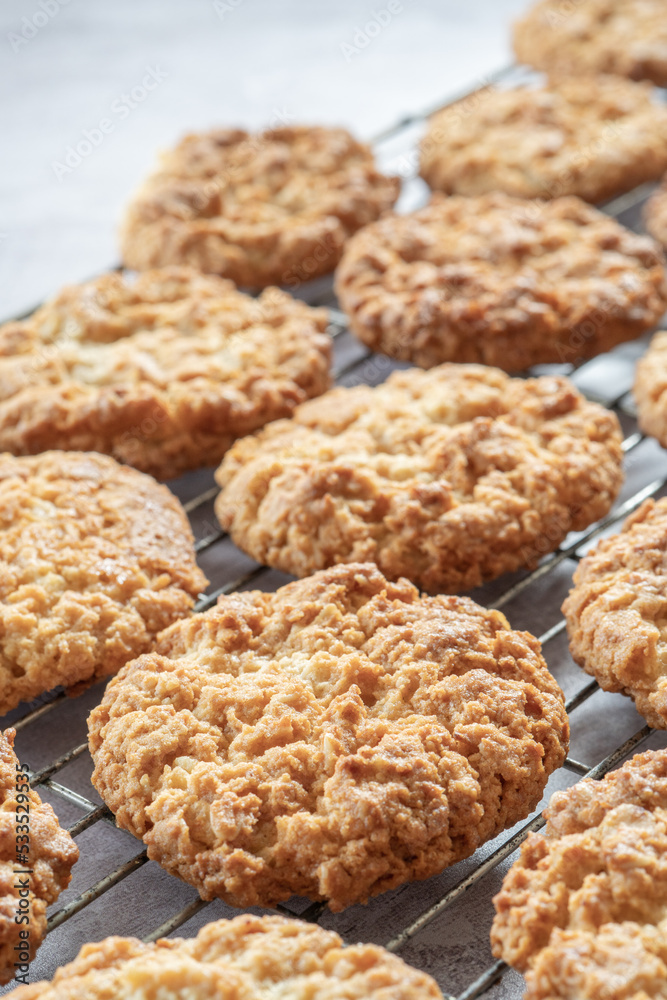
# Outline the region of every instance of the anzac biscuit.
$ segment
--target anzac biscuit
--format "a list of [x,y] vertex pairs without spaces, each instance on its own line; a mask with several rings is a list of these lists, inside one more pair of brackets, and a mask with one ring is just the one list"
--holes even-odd
[[[47,906],[54,902],[70,882],[72,868],[79,856],[78,848],[69,834],[61,828],[51,805],[42,802],[37,793],[29,788],[27,774],[19,768],[19,762],[13,750],[15,730],[9,729],[0,734],[0,985],[9,982],[17,973],[17,966],[27,965],[33,958],[46,932],[47,920]],[[27,835],[21,832],[25,828],[29,829]]]
[[331,272],[338,262],[345,240],[362,226],[374,220],[397,200],[400,181],[377,172],[369,147],[357,141],[343,128],[283,127],[252,135],[240,130],[222,130],[189,135],[163,157],[158,169],[145,183],[128,208],[122,231],[122,248],[125,265],[138,270],[172,264],[185,264],[232,279],[238,285],[254,288],[276,283],[296,287],[305,281]]
[[59,969],[51,981],[20,987],[8,995],[16,1000],[144,1000],[276,1000],[280,997],[291,1000],[443,1000],[435,981],[379,946],[359,943],[346,948],[338,935],[310,923],[273,916],[263,918],[245,915],[205,925],[195,939],[162,939],[148,945],[134,938],[110,937],[98,943],[85,945],[74,961]]
[[90,746],[95,765],[93,783],[121,826],[145,841],[149,857],[197,888],[204,899],[219,897],[237,906],[273,905],[295,894],[327,901],[334,912],[408,881],[433,876],[528,814],[539,801],[549,774],[563,762],[569,735],[562,694],[541,656],[539,642],[527,633],[511,631],[503,614],[480,607],[467,598],[423,597],[405,580],[389,584],[373,564],[352,564],[329,569],[272,593],[252,592],[220,597],[217,607],[163,631],[154,652],[129,663],[109,685],[101,705],[89,716]]
[[667,539],[667,498],[655,502],[651,498],[626,520],[620,533],[602,540],[580,563],[574,575],[574,586],[563,606],[573,658],[608,691],[620,691],[632,697],[638,710],[653,728],[667,728]]
[[520,61],[541,70],[576,76],[584,74],[613,74],[639,80],[650,80],[661,86],[667,85],[667,23],[664,0],[539,0],[514,27],[514,51]]
[[494,954],[526,974],[526,1000],[657,1000],[667,995],[667,750],[640,754],[601,781],[585,780],[566,791],[555,793],[546,812],[547,824],[543,833],[530,833],[494,901],[497,913],[491,935]]
[[667,331],[660,331],[653,338],[648,350],[638,361],[634,387],[634,392],[640,428],[646,433],[656,438],[663,447],[667,447]]
[[47,452],[35,458],[0,457],[0,714],[59,685],[74,689],[117,671],[125,662],[150,649],[158,632],[190,612],[194,598],[208,583],[196,565],[190,527],[178,499],[148,476],[118,464],[109,457],[91,453]]
[[429,206],[408,215],[389,215],[364,229],[349,242],[336,275],[336,290],[353,332],[372,349],[427,368],[445,361],[478,362],[517,372],[540,363],[575,363],[642,335],[658,321],[667,306],[663,255],[654,240],[637,235],[577,198],[565,197],[546,202],[521,200],[499,192],[474,198],[434,196]]
[[331,345],[326,332],[327,312],[311,308],[273,287],[255,299],[236,291],[231,282],[175,267],[147,272],[135,279],[114,272],[82,285],[69,287],[25,321],[0,326],[0,449],[23,455],[58,448],[104,452],[161,479],[175,477],[188,470],[217,463],[233,440],[279,417],[288,416],[297,404],[328,389]]
[[644,219],[647,230],[663,247],[667,247],[667,177],[658,189],[649,199],[645,207],[644,214]]
[[525,86],[508,89],[489,88],[481,91],[469,109],[456,103],[433,115],[421,147],[421,175],[434,190],[471,197],[498,190],[517,197],[547,199],[572,194],[591,202],[600,202],[647,181],[658,179],[667,169],[667,108],[654,97],[654,87],[616,77],[578,77],[557,79],[541,87]]
[[536,565],[540,557],[556,548],[569,531],[582,529],[608,512],[622,481],[620,431],[616,415],[584,399],[567,379],[550,377],[528,380],[512,379],[498,370],[477,366],[445,365],[427,372],[416,370],[394,373],[381,387],[338,388],[297,409],[293,419],[276,422],[258,434],[236,442],[215,475],[223,489],[216,501],[217,517],[236,543],[257,560],[299,576],[336,563],[372,559],[389,579],[405,576],[428,591],[463,591],[510,570]]

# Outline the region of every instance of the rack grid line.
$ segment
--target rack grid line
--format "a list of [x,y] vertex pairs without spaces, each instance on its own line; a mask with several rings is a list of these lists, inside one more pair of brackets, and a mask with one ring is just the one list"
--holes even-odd
[[[491,608],[505,608],[537,584],[553,577],[554,571],[568,560],[576,560],[581,550],[633,512],[643,501],[667,489],[667,473],[637,487],[632,494],[614,507],[610,514],[544,558],[536,568],[510,584],[491,601],[479,600]],[[534,815],[432,903],[384,942],[389,951],[400,951],[515,852],[528,835],[545,825],[542,815]],[[68,827],[74,838],[100,824],[115,824],[110,810],[56,779],[64,768],[86,756],[87,744],[80,742],[31,774],[31,785],[44,788],[84,814]],[[140,850],[49,915],[48,930],[50,934],[140,870],[148,861],[147,851]],[[599,779],[649,738],[654,732],[645,725],[592,767],[574,757],[567,757],[563,768],[578,778]],[[256,565],[225,580],[225,566],[208,594],[202,594],[194,607],[197,613],[212,607],[219,597],[260,581],[267,568]],[[410,132],[433,112],[478,93],[485,87],[469,89],[427,110],[406,117],[371,140],[377,148]],[[71,703],[62,691],[48,695],[11,725],[24,734]],[[144,936],[145,942],[170,935],[212,904],[195,897]],[[306,301],[323,305],[329,312],[329,331],[336,347],[350,337],[344,315],[338,307],[331,289],[322,292],[320,288],[313,296],[303,295]],[[507,969],[503,962],[491,962],[457,995],[459,1000],[476,1000],[491,990],[503,977]],[[600,401],[630,422],[636,419],[626,388],[610,397],[603,382],[588,397]],[[604,209],[614,217],[638,211],[653,187],[644,185],[610,202]],[[565,702],[571,716],[600,691],[599,685],[581,672],[581,685]],[[363,381],[364,367],[376,355],[365,349],[349,362],[334,366],[337,381],[357,372]],[[214,555],[217,546],[232,544],[223,530],[208,530],[196,543],[197,555]],[[183,505],[193,521],[218,492],[217,485],[208,485]],[[623,441],[624,455],[633,457],[651,442],[634,426]],[[551,646],[566,630],[562,617],[539,636],[548,662]],[[508,65],[486,79],[485,86],[509,81],[523,70]],[[304,919],[318,922],[326,912],[325,904],[315,901],[298,914]],[[568,367],[568,373],[576,374],[587,367],[585,363]],[[276,911],[296,916],[290,905],[280,905]],[[440,986],[446,992],[448,984],[442,975]],[[407,148],[413,149],[413,138],[407,137]],[[372,920],[373,901],[367,909]],[[445,993],[445,997],[454,999],[454,994]]]

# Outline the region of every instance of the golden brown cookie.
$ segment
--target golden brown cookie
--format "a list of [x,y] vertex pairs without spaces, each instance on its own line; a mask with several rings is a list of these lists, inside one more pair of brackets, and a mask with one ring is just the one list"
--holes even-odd
[[442,1000],[442,995],[433,978],[411,967],[381,947],[362,943],[345,948],[339,935],[306,922],[274,916],[258,917],[247,914],[230,920],[221,920],[205,925],[194,939],[168,938],[147,945],[134,938],[110,937],[98,943],[84,945],[75,960],[57,971],[52,981],[21,987],[8,995],[19,1000],[155,1000],[213,1000],[326,1000]]
[[18,974],[24,976],[46,932],[48,907],[70,883],[72,868],[79,856],[78,848],[69,834],[61,828],[51,805],[42,802],[37,793],[30,789],[26,772],[20,764],[13,750],[15,729],[0,732],[0,984],[6,984]]
[[489,88],[480,92],[474,106],[454,104],[433,115],[421,147],[421,174],[432,189],[471,197],[498,190],[517,197],[548,199],[571,194],[598,203],[647,181],[658,179],[667,169],[667,107],[656,96],[654,87],[612,76],[554,79],[544,86],[523,86],[510,89]]
[[574,575],[574,586],[562,609],[566,618],[572,657],[608,691],[620,691],[632,697],[638,710],[653,728],[667,728],[667,502],[667,498],[655,502],[651,498],[626,520],[620,533],[602,540],[580,563]]
[[353,332],[372,349],[427,368],[445,361],[478,362],[517,372],[539,363],[575,363],[643,334],[656,323],[667,307],[663,254],[652,239],[637,235],[577,198],[565,197],[546,202],[517,199],[498,192],[474,198],[434,196],[429,206],[407,215],[389,215],[362,230],[349,242],[336,274],[336,290]]
[[647,201],[644,211],[644,219],[647,230],[663,247],[667,247],[667,178],[665,178],[661,185]]
[[661,86],[667,85],[667,23],[664,0],[538,0],[514,26],[514,51],[520,61],[541,70],[573,75],[608,73],[639,80],[648,79]]
[[3,641],[0,656],[0,714],[59,685],[74,689],[117,671],[125,662],[151,649],[156,633],[191,612],[195,597],[208,583],[196,565],[191,530],[179,501],[151,478],[99,454],[51,451],[29,459],[0,455],[0,632]]
[[296,288],[305,281],[334,271],[346,239],[362,226],[376,219],[397,200],[400,181],[377,172],[370,148],[340,128],[308,127],[283,127],[252,135],[240,130],[221,130],[188,135],[162,158],[160,165],[136,194],[127,211],[122,230],[122,249],[125,265],[138,270],[172,264],[185,264],[232,279],[238,285],[255,288],[277,283]]
[[289,415],[297,404],[326,390],[330,383],[330,338],[326,335],[327,311],[311,308],[275,288],[266,290],[257,300],[238,292],[229,281],[201,275],[191,269],[173,267],[148,272],[136,278],[112,272],[83,285],[67,287],[26,321],[0,326],[0,450],[31,455],[52,448],[101,451],[162,479],[218,462],[232,441],[274,419]]
[[563,762],[569,735],[562,695],[531,634],[512,631],[501,612],[485,610],[467,598],[423,597],[405,580],[389,584],[373,564],[353,564],[329,569],[268,594],[257,591],[221,597],[216,607],[162,632],[154,653],[138,658],[118,673],[89,719],[90,746],[95,764],[93,783],[122,827],[145,841],[149,857],[197,888],[204,899],[219,897],[237,906],[272,905],[295,894],[326,901],[335,912],[410,880],[429,878],[528,814],[539,801],[549,774]]
[[545,815],[548,821],[543,833],[531,833],[521,849],[521,856],[506,875],[501,892],[495,897],[496,915],[491,935],[494,954],[526,974],[526,1000],[657,1000],[667,995],[667,750],[641,753],[600,781],[584,780],[568,790],[554,794]]
[[511,379],[499,370],[477,366],[445,365],[425,373],[416,369],[395,373],[380,387],[338,388],[296,410],[293,420],[276,422],[258,434],[237,442],[215,475],[223,489],[216,501],[216,515],[237,544],[257,560],[299,576],[336,563],[372,559],[389,579],[405,576],[429,591],[461,592],[508,571],[536,564],[540,557],[556,548],[570,530],[580,530],[608,512],[622,481],[620,430],[615,414],[585,400],[565,378]]
[[639,360],[637,364],[634,388],[634,394],[640,428],[646,433],[656,438],[663,447],[667,447],[667,331],[660,331],[653,338],[647,351]]

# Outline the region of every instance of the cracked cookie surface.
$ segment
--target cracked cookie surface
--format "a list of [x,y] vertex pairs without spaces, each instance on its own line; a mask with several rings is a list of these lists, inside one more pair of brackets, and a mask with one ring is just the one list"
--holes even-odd
[[539,0],[514,27],[514,51],[520,61],[541,70],[572,75],[608,73],[639,80],[648,79],[661,86],[667,85],[667,24],[663,0],[575,0],[571,4],[559,0]]
[[297,404],[328,389],[331,343],[326,331],[327,311],[310,308],[276,288],[267,289],[256,299],[238,292],[230,282],[186,268],[172,267],[150,271],[136,277],[111,272],[83,285],[68,287],[27,320],[0,326],[0,449],[23,455],[58,448],[103,452],[161,479],[176,477],[186,471],[217,463],[233,440],[277,418],[289,415]]
[[638,710],[653,728],[667,728],[667,498],[656,501],[649,499],[626,520],[620,533],[604,539],[581,560],[574,575],[574,586],[563,606],[573,658],[608,691],[620,691],[632,697]]
[[633,392],[636,404],[638,421],[641,430],[657,439],[663,448],[667,448],[667,331],[662,330],[654,335],[647,351],[638,359]]
[[162,632],[155,651],[132,662],[109,684],[102,702],[89,717],[89,742],[95,765],[93,783],[122,826],[144,841],[150,857],[198,889],[204,899],[219,897],[237,906],[273,905],[296,894],[327,901],[334,912],[406,882],[436,874],[530,812],[540,800],[548,775],[564,761],[569,732],[562,694],[542,658],[536,638],[511,630],[504,616],[464,598],[423,596],[405,580],[389,584],[373,564],[337,566],[268,594],[258,591],[221,597],[216,607]]
[[556,548],[570,530],[580,530],[608,512],[622,481],[620,429],[614,414],[584,399],[566,378],[512,379],[498,370],[475,366],[445,365],[427,372],[416,370],[394,373],[379,387],[338,388],[297,409],[292,420],[276,422],[258,434],[239,441],[229,452],[215,476],[223,489],[216,501],[216,515],[237,544],[257,560],[300,577],[334,563],[373,560],[390,579],[404,575],[426,590],[464,591],[509,570],[535,565],[541,556]]
[[147,476],[99,454],[69,452],[48,452],[35,457],[0,456],[0,693],[0,713],[59,685],[75,690],[118,670],[123,664],[151,648],[155,635],[167,626],[190,613],[196,595],[208,585],[205,575],[196,567],[192,533],[181,504],[168,490]]
[[658,100],[652,86],[611,76],[553,79],[543,86],[523,86],[510,89],[485,88],[472,99],[451,105],[431,117],[425,138],[421,142],[420,173],[432,189],[472,197],[498,190],[517,197],[548,199],[571,194],[590,202],[601,202],[643,183],[660,178],[667,169],[667,107]]
[[111,937],[94,944],[85,945],[74,960],[57,971],[52,982],[42,982],[20,987],[8,995],[18,1000],[108,1000],[112,996],[117,1000],[202,1000],[274,1000],[279,997],[295,1000],[442,1000],[442,995],[434,980],[378,946],[363,943],[344,947],[339,935],[309,923],[275,916],[265,917],[247,915],[206,924],[194,939],[164,938],[148,945],[134,938]]
[[667,306],[663,255],[657,242],[632,232],[578,198],[564,197],[546,201],[528,201],[497,192],[473,198],[435,194],[428,206],[407,215],[389,214],[351,238],[336,273],[336,290],[353,332],[372,349],[426,368],[448,361],[483,363],[516,372],[541,363],[576,363],[643,334],[658,321]]
[[662,184],[648,200],[644,210],[644,219],[647,231],[665,248],[667,244],[667,180],[663,180]]
[[121,233],[125,265],[138,270],[170,264],[185,264],[232,279],[238,285],[253,288],[276,283],[294,288],[306,281],[334,270],[345,242],[351,234],[392,206],[398,196],[401,181],[377,172],[370,148],[340,128],[294,126],[273,129],[253,135],[241,130],[219,130],[186,136],[175,148],[164,155],[157,171],[146,181],[129,206]]
[[600,781],[585,780],[553,796],[545,815],[548,821],[543,833],[530,833],[495,899],[496,915],[491,934],[493,953],[526,974],[526,1000],[645,1000],[662,1000],[667,994],[667,749],[640,754]]

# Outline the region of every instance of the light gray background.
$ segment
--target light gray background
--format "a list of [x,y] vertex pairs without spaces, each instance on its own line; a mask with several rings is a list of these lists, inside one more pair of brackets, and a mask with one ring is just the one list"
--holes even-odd
[[[292,116],[299,123],[343,123],[364,139],[407,114],[430,105],[464,85],[480,83],[489,72],[510,62],[509,23],[526,5],[526,0],[405,0],[386,26],[364,47],[346,57],[341,46],[354,44],[357,29],[388,5],[388,0],[227,0],[181,0],[69,0],[62,8],[56,0],[42,0],[56,15],[44,14],[39,0],[2,0],[0,18],[3,154],[0,165],[0,319],[26,310],[67,282],[82,280],[117,262],[116,230],[123,203],[155,161],[156,151],[174,142],[184,131],[218,125],[264,126],[276,115]],[[53,166],[105,117],[115,128],[75,169],[58,179]],[[148,66],[168,75],[157,87],[123,117],[111,106],[143,81]],[[49,19],[27,42],[13,40],[37,14],[37,22]]]

